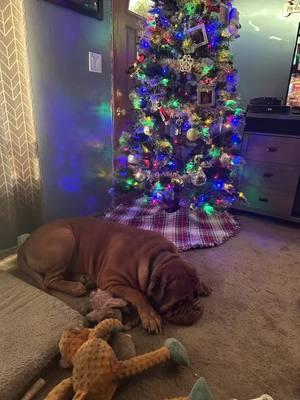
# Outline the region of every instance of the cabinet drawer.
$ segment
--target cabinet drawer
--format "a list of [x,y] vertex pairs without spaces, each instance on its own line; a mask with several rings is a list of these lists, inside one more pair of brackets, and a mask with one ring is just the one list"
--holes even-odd
[[292,211],[294,200],[295,194],[287,192],[287,193],[274,190],[264,189],[260,187],[252,185],[248,185],[241,188],[245,194],[249,203],[242,207],[251,210],[256,210],[270,214],[276,216],[290,216]]
[[281,163],[289,165],[300,165],[300,138],[294,137],[295,138],[287,137],[281,137],[253,134],[244,134],[243,153],[244,157],[248,160],[277,163]]
[[280,164],[271,164],[248,161],[243,170],[242,182],[246,185],[253,185],[262,186],[269,189],[286,191],[295,192],[298,182],[300,173],[300,169],[296,166],[284,166]]

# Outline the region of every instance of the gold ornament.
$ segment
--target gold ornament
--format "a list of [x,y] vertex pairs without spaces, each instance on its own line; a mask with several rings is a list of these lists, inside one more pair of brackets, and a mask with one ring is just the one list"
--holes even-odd
[[218,55],[218,61],[223,63],[226,62],[230,62],[232,59],[232,55],[230,51],[228,50],[224,49],[220,51]]
[[192,123],[197,124],[201,123],[201,117],[196,113],[192,113],[191,118]]
[[189,37],[190,38],[185,38],[183,42],[182,47],[185,52],[188,52],[191,48],[193,43],[191,38]]
[[191,55],[185,55],[178,59],[179,68],[181,72],[190,73],[192,70],[194,64],[194,60]]
[[192,142],[197,141],[199,139],[200,135],[200,133],[198,129],[194,128],[190,128],[187,132],[187,139]]
[[161,38],[162,39],[160,34],[156,34],[152,36],[151,40],[153,44],[157,45],[161,42]]

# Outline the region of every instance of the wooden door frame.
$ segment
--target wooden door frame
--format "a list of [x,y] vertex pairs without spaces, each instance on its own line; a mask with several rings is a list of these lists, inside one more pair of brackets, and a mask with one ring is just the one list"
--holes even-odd
[[[115,164],[114,162],[116,150],[116,137],[120,134],[116,130],[116,94],[118,88],[116,82],[116,50],[115,31],[114,14],[116,9],[115,4],[120,4],[120,1],[124,4],[124,12],[130,16],[134,17],[138,19],[143,19],[140,16],[130,11],[129,10],[129,4],[130,0],[117,0],[111,0],[112,24],[112,44],[111,48],[112,58],[112,138],[111,142],[112,142],[113,153],[112,168],[114,173],[115,168]],[[117,205],[134,199],[140,195],[136,193],[130,193],[128,194],[121,195],[112,200],[113,207],[117,206]]]

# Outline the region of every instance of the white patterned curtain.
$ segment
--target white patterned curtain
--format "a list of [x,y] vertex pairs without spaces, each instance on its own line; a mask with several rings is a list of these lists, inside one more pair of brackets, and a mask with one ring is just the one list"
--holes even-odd
[[41,185],[32,107],[31,89],[27,61],[27,54],[24,18],[23,0],[0,0],[0,249],[15,245],[18,235],[30,231],[40,223],[41,207]]

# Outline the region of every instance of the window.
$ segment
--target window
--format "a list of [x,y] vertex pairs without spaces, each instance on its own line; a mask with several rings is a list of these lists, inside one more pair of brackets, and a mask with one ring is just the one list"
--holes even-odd
[[146,17],[148,13],[148,11],[153,4],[153,1],[149,0],[130,0],[129,3],[129,11],[130,11],[142,17]]

